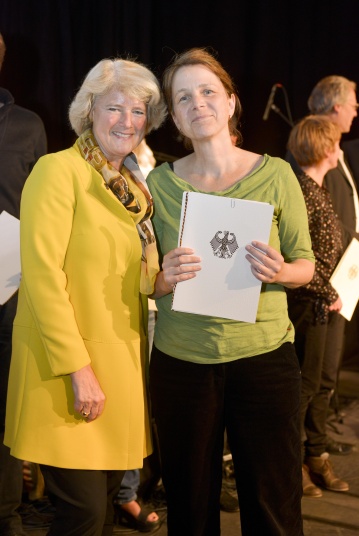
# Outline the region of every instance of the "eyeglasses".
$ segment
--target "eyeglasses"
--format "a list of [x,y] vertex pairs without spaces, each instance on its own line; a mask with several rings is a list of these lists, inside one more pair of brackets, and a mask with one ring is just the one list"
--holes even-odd
[[347,102],[346,104],[347,104],[353,108],[354,110],[358,110],[359,106],[359,104],[357,103],[353,104],[355,103],[351,103]]

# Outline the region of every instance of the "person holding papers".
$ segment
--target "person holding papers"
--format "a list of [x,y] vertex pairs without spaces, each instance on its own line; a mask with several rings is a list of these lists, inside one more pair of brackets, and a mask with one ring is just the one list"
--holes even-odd
[[[172,164],[164,163],[149,174],[148,183],[154,199],[154,224],[163,260],[154,295],[159,310],[150,365],[150,388],[160,447],[163,482],[166,490],[169,536],[218,536],[220,532],[220,501],[224,432],[225,428],[234,463],[243,535],[302,536],[299,405],[300,397],[300,370],[293,343],[294,329],[288,317],[285,287],[295,287],[308,283],[313,276],[314,264],[304,200],[298,182],[289,165],[280,159],[256,154],[232,145],[231,136],[241,137],[237,127],[242,110],[231,77],[213,56],[204,49],[191,49],[176,57],[164,73],[163,87],[170,114],[187,147],[194,151]],[[253,275],[262,285],[255,322],[234,321],[230,319],[173,311],[171,307],[173,287],[201,275],[201,260],[187,244],[178,245],[182,198],[185,191],[270,203],[274,208],[269,244],[255,241],[246,245],[246,264],[243,271]],[[207,290],[209,294],[216,283],[215,278]],[[232,244],[233,237],[228,235],[226,244]],[[205,229],[207,222],[201,221],[199,227]],[[225,263],[227,255],[218,260]],[[235,254],[232,245],[228,252]]]
[[[4,87],[0,87],[0,213],[4,218],[6,214],[18,219],[20,212],[20,200],[25,181],[38,159],[47,152],[47,138],[45,129],[42,119],[35,113],[16,104],[13,95]],[[18,509],[22,500],[23,486],[23,480],[22,461],[10,455],[10,449],[3,444],[4,435],[7,387],[12,348],[12,332],[18,297],[17,290],[8,300],[0,304],[0,532],[1,536],[25,535]],[[4,38],[0,33],[0,72],[6,53],[6,47]],[[0,248],[5,247],[0,239]]]
[[348,491],[349,485],[335,476],[326,451],[327,438],[326,427],[330,396],[335,386],[335,380],[343,345],[344,329],[343,318],[339,315],[342,305],[340,297],[330,282],[330,278],[344,251],[342,230],[340,220],[334,210],[329,192],[323,187],[324,177],[329,170],[337,167],[340,150],[339,143],[341,135],[340,127],[325,117],[312,115],[300,121],[291,131],[288,143],[288,147],[303,172],[297,176],[302,189],[307,207],[312,245],[316,260],[316,266],[314,276],[311,282],[297,289],[288,289],[289,315],[295,327],[295,345],[302,372],[301,407],[301,424],[303,448],[303,495],[313,497],[322,497],[321,487],[334,491]]

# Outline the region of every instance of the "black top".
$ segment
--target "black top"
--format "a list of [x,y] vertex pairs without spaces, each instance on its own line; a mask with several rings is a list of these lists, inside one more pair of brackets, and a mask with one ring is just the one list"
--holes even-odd
[[19,218],[21,194],[25,181],[39,157],[47,153],[47,140],[43,123],[39,116],[31,111],[16,105],[12,96],[6,89],[0,88],[0,213],[5,210],[12,215]]
[[330,195],[325,187],[321,187],[310,177],[302,172],[297,177],[303,193],[307,209],[310,235],[312,240],[312,247],[316,262],[313,279],[306,285],[295,289],[287,289],[289,299],[310,299],[315,302],[315,314],[317,322],[324,323],[328,320],[328,306],[337,300],[338,294],[329,282],[331,276],[344,251],[340,221],[334,210]]

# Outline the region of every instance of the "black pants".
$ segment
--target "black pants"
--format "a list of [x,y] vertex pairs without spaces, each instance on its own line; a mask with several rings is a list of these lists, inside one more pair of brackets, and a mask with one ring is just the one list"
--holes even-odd
[[169,357],[154,347],[150,363],[150,386],[154,415],[158,430],[163,480],[166,491],[168,510],[168,536],[218,536],[220,532],[220,500],[224,430],[226,429],[234,464],[243,536],[302,536],[301,499],[302,495],[299,416],[300,372],[293,345],[287,343],[277,350],[260,356],[242,359],[225,364],[196,364]]
[[0,307],[0,444],[0,534],[4,534],[6,530],[21,533],[22,522],[17,510],[21,503],[23,486],[22,462],[10,455],[10,448],[3,446],[7,387],[12,348],[12,327],[17,305],[17,292],[10,300]]
[[320,456],[326,449],[327,437],[326,424],[331,396],[336,388],[339,367],[341,359],[344,338],[345,318],[335,312],[329,314],[328,324],[314,324],[314,316],[313,303],[309,301],[297,301],[293,303],[289,301],[289,311],[290,317],[295,327],[295,345],[300,365],[302,377],[301,402],[301,422],[303,449],[303,456]]
[[43,474],[48,495],[56,510],[55,516],[47,536],[111,536],[114,522],[113,499],[118,493],[125,471],[109,471],[64,469],[41,465],[41,470]]

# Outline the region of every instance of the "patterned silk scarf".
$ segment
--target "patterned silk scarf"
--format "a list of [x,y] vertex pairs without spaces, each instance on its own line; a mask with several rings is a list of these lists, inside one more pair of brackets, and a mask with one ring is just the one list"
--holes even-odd
[[[148,295],[153,293],[156,276],[159,271],[158,255],[155,237],[151,221],[150,220],[153,210],[153,201],[144,178],[143,177],[134,155],[127,156],[120,171],[116,170],[108,161],[100,149],[94,136],[91,128],[83,133],[77,140],[77,144],[84,159],[101,174],[105,182],[106,187],[112,190],[115,196],[125,207],[136,224],[142,247],[140,292]],[[131,189],[131,184],[136,185],[138,189],[142,192],[146,201],[146,207],[141,206],[140,200]],[[144,216],[140,216],[144,211]]]

